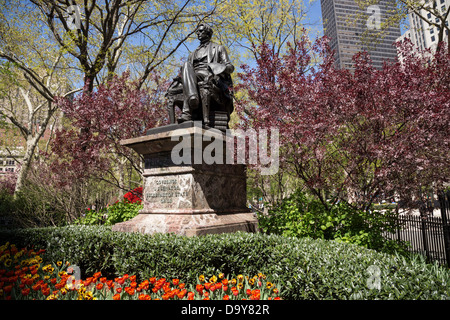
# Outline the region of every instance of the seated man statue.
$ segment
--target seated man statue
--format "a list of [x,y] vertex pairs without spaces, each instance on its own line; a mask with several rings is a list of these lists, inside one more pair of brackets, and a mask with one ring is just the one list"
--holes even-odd
[[234,71],[234,67],[230,61],[226,49],[221,45],[211,42],[213,32],[211,28],[204,24],[200,24],[196,32],[200,44],[198,48],[189,54],[188,58],[181,69],[181,75],[170,87],[167,94],[170,98],[171,93],[176,91],[182,88],[183,93],[182,98],[182,111],[181,118],[178,119],[178,123],[191,120],[203,120],[205,125],[209,125],[209,115],[210,111],[218,111],[226,115],[226,122],[233,110],[232,96],[230,89],[232,82],[230,74]]

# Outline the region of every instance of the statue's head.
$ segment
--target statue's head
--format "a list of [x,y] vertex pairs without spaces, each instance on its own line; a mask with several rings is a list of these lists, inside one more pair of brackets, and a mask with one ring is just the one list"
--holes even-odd
[[199,25],[196,31],[197,36],[198,38],[201,42],[206,41],[211,39],[213,32],[212,28],[207,25],[208,24],[201,24]]

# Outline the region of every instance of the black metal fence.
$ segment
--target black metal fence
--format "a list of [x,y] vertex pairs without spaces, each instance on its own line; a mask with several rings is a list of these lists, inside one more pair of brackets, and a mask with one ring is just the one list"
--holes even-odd
[[439,194],[439,204],[441,217],[434,217],[428,214],[429,210],[421,210],[421,216],[405,215],[398,216],[398,227],[396,235],[390,233],[389,238],[395,238],[399,241],[405,241],[410,244],[409,249],[412,252],[424,255],[428,261],[432,262],[436,261],[443,265],[450,266],[450,192]]

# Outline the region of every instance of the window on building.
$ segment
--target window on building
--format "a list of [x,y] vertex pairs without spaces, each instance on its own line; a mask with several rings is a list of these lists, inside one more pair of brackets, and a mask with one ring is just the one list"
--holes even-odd
[[10,166],[14,166],[15,165],[15,161],[13,160],[7,160],[6,163],[6,165]]
[[435,40],[435,36],[432,36],[431,39],[432,42],[436,41]]
[[446,0],[440,0],[440,2],[442,5],[445,1]]
[[431,13],[428,13],[427,16],[428,19],[431,19]]
[[431,28],[430,30],[430,34],[434,34],[434,28]]

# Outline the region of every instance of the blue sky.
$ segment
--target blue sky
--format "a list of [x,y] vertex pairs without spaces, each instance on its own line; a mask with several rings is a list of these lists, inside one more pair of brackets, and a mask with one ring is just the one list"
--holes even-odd
[[320,0],[316,0],[311,4],[311,8],[308,16],[310,17],[310,22],[314,24],[314,26],[312,26],[314,36],[319,36],[323,35],[323,26],[321,9]]
[[[311,5],[311,9],[309,14],[311,22],[316,22],[316,26],[314,28],[316,32],[317,35],[323,35],[323,29],[322,16],[321,9],[320,0],[314,0],[314,1]],[[405,33],[405,29],[403,25],[402,24],[401,30],[401,34]]]

